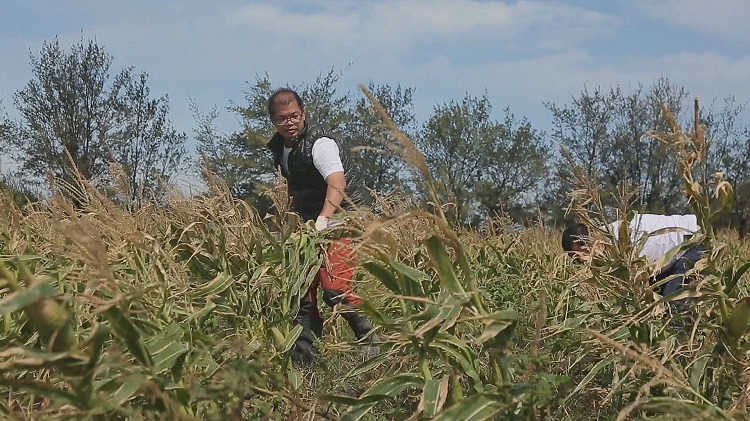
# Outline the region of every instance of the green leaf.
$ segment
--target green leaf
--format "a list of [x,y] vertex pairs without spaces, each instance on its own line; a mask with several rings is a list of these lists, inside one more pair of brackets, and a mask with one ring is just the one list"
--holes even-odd
[[452,294],[464,295],[465,292],[457,277],[452,261],[442,242],[438,237],[434,235],[427,239],[425,243],[433,265],[444,288]]
[[463,307],[456,305],[448,308],[444,318],[443,322],[439,330],[444,331],[451,329],[456,323],[461,314]]
[[90,337],[88,351],[89,355],[89,359],[84,368],[82,377],[78,387],[79,393],[86,401],[89,406],[94,396],[93,380],[97,371],[98,363],[104,349],[104,344],[109,337],[111,330],[105,323],[96,325]]
[[376,262],[367,262],[361,266],[372,275],[382,284],[387,288],[396,294],[403,295],[404,293],[398,281],[391,271],[381,264]]
[[486,320],[485,325],[480,336],[475,339],[476,343],[482,344],[491,341],[489,345],[495,348],[505,348],[511,338],[516,326],[518,318],[517,313],[513,310],[505,310],[491,314]]
[[[213,280],[221,272],[221,268],[214,261],[214,257],[204,251],[197,249],[190,257],[187,264],[188,268],[197,276],[202,279],[209,280]],[[184,247],[192,248],[192,245],[185,245]]]
[[205,322],[216,307],[216,305],[213,301],[209,300],[205,304],[204,308],[195,313],[191,314],[191,318],[197,321],[198,326],[201,327]]
[[132,374],[125,377],[120,385],[112,394],[108,396],[107,403],[107,408],[116,409],[123,405],[124,403],[133,398],[143,385],[149,378],[141,374]]
[[736,270],[732,270],[731,275],[725,274],[725,289],[724,293],[728,296],[737,284],[739,280],[750,268],[750,262],[746,262]]
[[0,314],[3,314],[15,312],[43,299],[60,295],[60,291],[55,288],[47,282],[35,282],[32,286],[9,294],[0,301]]
[[302,332],[303,328],[301,325],[295,325],[291,332],[286,336],[284,344],[282,346],[282,353],[286,353],[290,351],[299,337]]
[[705,373],[705,369],[707,365],[711,358],[711,354],[709,353],[698,357],[698,358],[691,363],[689,378],[689,382],[691,387],[696,390],[700,390],[699,388],[700,382],[703,377]]
[[388,396],[380,395],[372,395],[364,397],[356,397],[339,395],[323,394],[318,396],[318,399],[322,401],[344,405],[352,407],[372,404],[373,406],[379,402],[388,398]]
[[288,380],[293,390],[299,390],[302,385],[302,375],[299,370],[293,367],[290,368],[287,374]]
[[144,367],[153,367],[153,361],[151,356],[142,340],[139,332],[130,319],[117,307],[111,307],[105,311],[105,315],[109,321],[112,327],[115,336],[124,340],[128,349],[134,358]]
[[475,381],[479,380],[478,368],[477,364],[478,360],[472,349],[463,342],[454,336],[446,334],[442,334],[432,342],[433,347],[439,349],[443,354],[443,358],[450,357],[445,359],[448,361],[452,360],[460,365],[464,373]]
[[432,317],[420,326],[414,333],[418,337],[424,337],[427,332],[443,324],[451,325],[450,321],[455,322],[463,308],[459,306],[444,305],[438,308],[437,314],[435,311],[436,307],[432,305],[428,305],[423,313],[425,315],[432,315]]
[[174,342],[159,350],[158,353],[153,354],[154,365],[151,373],[157,374],[163,371],[172,369],[180,357],[188,351],[187,347],[183,344],[179,342]]
[[172,369],[180,356],[188,351],[187,346],[181,342],[183,335],[183,329],[175,322],[167,326],[153,338],[146,342],[146,348],[152,357],[153,363],[152,373],[157,374],[163,371]]
[[364,300],[360,307],[366,315],[367,314],[372,320],[372,321],[378,325],[383,326],[386,330],[398,327],[401,328],[400,322],[392,318],[385,312],[380,311],[380,310],[367,300]]
[[583,389],[604,367],[612,363],[620,357],[612,355],[598,362],[584,377],[570,394],[564,399],[563,403],[566,402],[577,393]]
[[419,270],[406,265],[392,258],[389,261],[390,267],[395,270],[401,275],[400,278],[402,286],[403,295],[412,296],[425,296],[424,288],[423,290],[421,282],[422,281],[431,279],[427,274]]
[[[208,283],[193,291],[190,296],[194,298],[205,298],[220,295],[236,282],[241,282],[243,279],[237,279],[227,272],[220,272]],[[245,278],[244,274],[241,278]]]
[[0,403],[0,415],[10,418],[9,415],[10,417],[11,412],[5,403],[1,402]]
[[361,396],[377,395],[394,396],[407,387],[414,387],[421,386],[425,383],[423,377],[419,375],[411,373],[404,373],[387,378],[382,380],[365,391]]
[[215,306],[213,310],[218,314],[224,315],[228,316],[233,317],[237,315],[235,310],[233,306],[225,299],[221,297],[215,297],[211,299]]
[[508,405],[501,402],[496,401],[485,395],[481,394],[469,396],[453,405],[437,417],[435,421],[477,421],[490,419]]
[[[410,373],[405,373],[386,378],[371,387],[360,396],[361,403],[355,405],[346,413],[341,418],[342,421],[356,421],[362,418],[365,414],[369,412],[376,403],[389,397],[393,397],[408,387],[422,387],[424,384],[424,380],[421,376]],[[369,397],[374,400],[363,399]]]
[[345,379],[356,378],[389,360],[393,357],[387,353],[382,353],[372,358],[368,359],[350,371],[345,377]]
[[431,379],[426,381],[423,390],[422,396],[420,402],[419,407],[423,409],[426,416],[433,417],[439,413],[447,397],[449,376],[445,376],[442,380]]

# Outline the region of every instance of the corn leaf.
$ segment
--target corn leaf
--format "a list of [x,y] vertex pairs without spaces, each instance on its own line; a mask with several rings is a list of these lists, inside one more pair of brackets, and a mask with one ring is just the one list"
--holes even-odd
[[437,415],[441,410],[446,400],[447,396],[449,380],[449,376],[444,376],[441,380],[433,379],[428,379],[425,383],[418,407],[418,410],[423,411],[426,416],[433,417]]
[[507,405],[483,394],[476,394],[478,395],[469,396],[453,405],[444,412],[434,419],[437,421],[475,421],[491,419],[499,412],[504,409]]
[[459,281],[450,257],[441,240],[437,236],[432,236],[425,241],[432,264],[435,269],[444,288],[449,292],[453,294],[464,295],[465,293],[463,287]]
[[60,291],[55,288],[47,282],[36,282],[29,287],[9,294],[0,301],[0,314],[13,313],[41,300],[59,295],[60,295]]

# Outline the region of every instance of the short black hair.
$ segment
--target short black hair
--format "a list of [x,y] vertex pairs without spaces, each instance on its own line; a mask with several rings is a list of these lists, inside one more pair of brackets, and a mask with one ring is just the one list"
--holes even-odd
[[589,234],[588,229],[583,223],[574,223],[566,228],[563,232],[562,237],[562,247],[564,251],[568,252],[572,251],[574,245],[585,246]]
[[296,91],[288,88],[282,88],[275,91],[269,98],[267,104],[267,108],[269,117],[273,117],[275,109],[276,101],[277,97],[281,95],[292,95],[296,101],[300,109],[304,110],[303,102],[301,98]]

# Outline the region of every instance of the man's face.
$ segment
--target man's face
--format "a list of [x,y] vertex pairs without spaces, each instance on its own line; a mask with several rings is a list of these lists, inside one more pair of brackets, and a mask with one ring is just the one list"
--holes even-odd
[[305,125],[305,114],[304,110],[300,108],[296,100],[292,96],[290,101],[283,101],[284,98],[280,98],[281,101],[277,101],[274,108],[274,114],[271,119],[274,126],[284,140],[290,140],[301,133]]

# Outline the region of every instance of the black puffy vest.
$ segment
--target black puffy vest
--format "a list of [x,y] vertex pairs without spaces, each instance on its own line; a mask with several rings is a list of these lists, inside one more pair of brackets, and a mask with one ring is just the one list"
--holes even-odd
[[272,137],[267,146],[273,153],[275,169],[281,168],[282,175],[286,178],[292,198],[291,210],[297,213],[305,220],[316,219],[323,207],[325,201],[327,186],[326,181],[314,166],[312,155],[312,148],[316,140],[322,137],[327,137],[332,139],[336,142],[344,169],[344,173],[346,181],[345,197],[340,207],[348,210],[353,209],[352,204],[360,206],[370,204],[369,195],[365,189],[363,179],[354,164],[348,152],[340,143],[331,131],[319,124],[308,122],[302,132],[292,140],[293,146],[288,158],[288,173],[280,166],[284,147],[284,140],[278,132]]

